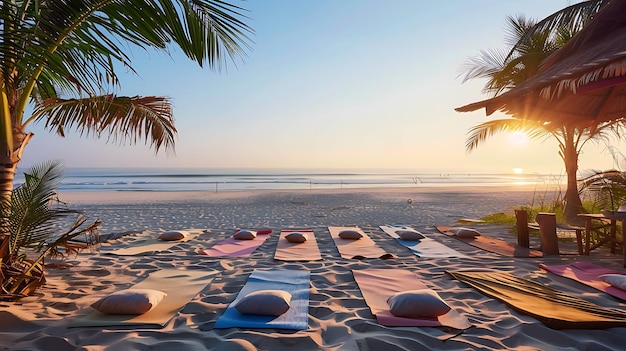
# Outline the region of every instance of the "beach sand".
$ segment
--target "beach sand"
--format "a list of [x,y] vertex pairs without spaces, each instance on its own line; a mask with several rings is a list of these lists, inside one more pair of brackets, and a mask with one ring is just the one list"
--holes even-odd
[[[532,317],[518,313],[507,306],[449,277],[444,271],[469,268],[499,270],[548,285],[606,307],[624,309],[626,304],[604,293],[575,282],[546,273],[537,266],[541,262],[555,264],[583,260],[622,270],[622,257],[602,249],[594,250],[590,256],[564,255],[534,259],[505,257],[483,251],[437,232],[434,225],[454,225],[460,218],[478,218],[498,212],[511,212],[516,207],[540,203],[539,194],[531,187],[507,187],[419,188],[404,188],[294,191],[253,191],[173,193],[150,192],[102,193],[65,193],[59,197],[73,208],[85,210],[91,218],[103,220],[102,234],[109,239],[96,250],[82,252],[63,261],[70,266],[51,266],[46,269],[47,283],[33,295],[14,302],[0,302],[0,350],[394,350],[623,350],[626,344],[626,328],[591,330],[553,330]],[[68,327],[71,322],[91,312],[90,304],[102,297],[140,282],[151,272],[167,268],[218,271],[217,277],[162,328]],[[408,268],[474,325],[461,332],[447,328],[419,327],[386,327],[378,324],[362,297],[350,270],[369,268]],[[251,329],[241,328],[214,329],[216,321],[234,299],[253,269],[303,269],[311,272],[308,330]],[[386,224],[407,224],[470,258],[419,258],[377,228]],[[358,226],[383,249],[395,255],[395,259],[341,259],[327,226]],[[280,262],[273,258],[280,230],[293,227],[314,229],[323,260],[308,262]],[[236,228],[258,228],[271,227],[275,232],[248,258],[214,258],[198,254],[231,235]],[[106,255],[105,250],[126,246],[162,230],[188,229],[202,231],[198,237],[159,253],[130,256]],[[482,232],[515,243],[509,227],[471,224]],[[575,250],[573,242],[561,242],[562,249]],[[537,245],[537,238],[533,237],[530,245]]]

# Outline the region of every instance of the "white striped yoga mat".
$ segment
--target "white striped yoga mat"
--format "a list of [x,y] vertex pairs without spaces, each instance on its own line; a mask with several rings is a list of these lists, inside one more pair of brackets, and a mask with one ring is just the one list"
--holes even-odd
[[[468,258],[469,256],[463,254],[433,239],[428,237],[428,234],[421,233],[411,227],[402,225],[384,225],[379,227],[387,234],[394,238],[402,245],[408,248],[416,255],[420,257],[431,258],[453,257]],[[426,238],[416,241],[402,240],[397,233],[399,231],[408,231],[417,232],[423,235]]]

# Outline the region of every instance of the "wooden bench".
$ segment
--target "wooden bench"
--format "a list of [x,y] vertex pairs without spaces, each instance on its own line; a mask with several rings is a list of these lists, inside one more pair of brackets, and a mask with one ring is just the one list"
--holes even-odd
[[[583,232],[585,231],[585,227],[573,226],[565,224],[560,224],[556,223],[556,220],[551,218],[554,214],[548,213],[542,213],[543,216],[547,216],[551,219],[549,224],[546,224],[545,232],[541,233],[542,237],[542,252],[544,249],[551,254],[558,254],[558,246],[557,239],[560,237],[573,237],[571,234],[575,235],[579,254],[583,255],[585,251],[583,244]],[[541,232],[541,227],[539,223],[535,222],[528,222],[528,213],[524,210],[515,210],[518,239],[518,245],[528,248],[529,246],[529,230],[537,230]],[[569,233],[565,236],[561,233]],[[548,246],[544,248],[544,242]]]

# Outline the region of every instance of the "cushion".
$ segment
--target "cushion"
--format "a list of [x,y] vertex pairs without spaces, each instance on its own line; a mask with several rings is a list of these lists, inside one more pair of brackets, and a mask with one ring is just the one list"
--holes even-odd
[[626,275],[618,274],[604,274],[599,277],[600,279],[614,287],[618,288],[622,290],[626,290]]
[[299,232],[293,232],[285,236],[286,240],[292,243],[302,243],[306,242],[308,238],[307,235],[307,234]]
[[248,294],[239,301],[234,307],[242,314],[267,315],[278,316],[287,312],[290,307],[290,303],[292,295],[288,292],[280,290],[258,290]]
[[401,240],[412,241],[418,241],[425,238],[421,233],[414,231],[400,230],[395,232],[399,237]]
[[256,233],[251,231],[245,230],[238,230],[232,237],[238,240],[252,240],[256,238]]
[[161,233],[157,238],[158,240],[171,241],[175,241],[184,239],[188,234],[186,231],[168,231]]
[[108,314],[135,315],[146,313],[160,303],[167,294],[161,291],[150,289],[127,289],[115,292],[93,303],[91,307],[103,313]]
[[363,237],[363,235],[359,232],[355,230],[343,230],[339,232],[338,236],[343,239],[357,240]]
[[451,229],[450,230],[450,231],[460,238],[474,238],[481,235],[477,230],[469,228],[461,227],[456,227]]
[[430,289],[420,289],[396,293],[387,300],[390,307],[390,312],[394,315],[400,317],[414,318],[425,317],[437,317],[447,313],[451,309],[439,296],[436,292]]

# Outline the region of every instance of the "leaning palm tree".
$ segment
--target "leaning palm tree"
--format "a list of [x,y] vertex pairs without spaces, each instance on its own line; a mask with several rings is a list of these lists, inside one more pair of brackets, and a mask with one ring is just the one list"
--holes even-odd
[[[244,56],[250,42],[249,35],[252,31],[244,22],[243,9],[220,0],[78,0],[74,1],[26,0],[5,0],[0,3],[0,165],[0,198],[9,199],[13,188],[14,174],[26,146],[33,136],[26,128],[33,122],[40,122],[49,130],[63,137],[68,130],[74,129],[82,135],[100,137],[104,136],[110,141],[121,143],[135,143],[143,140],[156,151],[173,149],[176,132],[171,106],[167,98],[151,96],[145,97],[116,96],[110,91],[119,85],[116,67],[133,72],[132,61],[127,52],[130,48],[155,49],[167,52],[175,45],[187,56],[199,64],[220,70],[229,59],[234,61]],[[25,115],[30,103],[33,108],[33,115]]]
[[[583,26],[584,22],[571,21],[554,28],[547,27],[540,31],[536,29],[538,24],[520,17],[507,19],[511,29],[510,42],[512,49],[505,54],[494,55],[489,52],[483,52],[481,56],[468,61],[468,68],[464,81],[473,78],[487,78],[488,82],[485,86],[485,92],[491,93],[495,96],[514,87],[536,74],[543,60],[568,41]],[[524,131],[532,138],[554,137],[559,145],[559,154],[564,162],[567,176],[567,184],[564,214],[565,220],[572,223],[577,222],[577,214],[583,211],[577,183],[578,162],[580,153],[584,145],[591,141],[598,142],[602,140],[607,141],[610,134],[621,136],[624,126],[622,119],[586,126],[563,124],[559,125],[538,119],[500,119],[486,122],[471,128],[466,143],[466,150],[470,152],[492,135],[503,131]]]
[[63,203],[58,200],[56,190],[60,182],[62,171],[60,162],[53,161],[34,166],[25,173],[25,181],[13,191],[10,202],[3,201],[5,221],[8,225],[8,238],[2,242],[0,250],[0,299],[14,299],[30,294],[45,282],[44,273],[44,258],[50,255],[65,256],[97,244],[99,220],[86,225],[86,216],[80,211],[70,209]]
[[[0,4],[0,166],[0,200],[6,204],[10,203],[16,169],[26,146],[33,136],[26,128],[33,122],[43,123],[45,127],[63,137],[68,130],[74,129],[82,135],[99,137],[106,136],[110,142],[135,143],[143,140],[156,151],[173,149],[176,132],[171,106],[167,98],[151,96],[145,97],[116,96],[109,91],[119,85],[116,67],[134,72],[130,56],[126,53],[129,48],[154,49],[167,52],[175,45],[187,56],[198,63],[219,70],[227,61],[243,57],[250,42],[248,35],[253,31],[244,23],[243,9],[220,0],[3,0]],[[8,225],[6,221],[8,213],[0,213],[0,257],[7,255]],[[25,113],[30,105],[34,112],[30,116]],[[5,211],[10,207],[5,205],[0,210]]]

